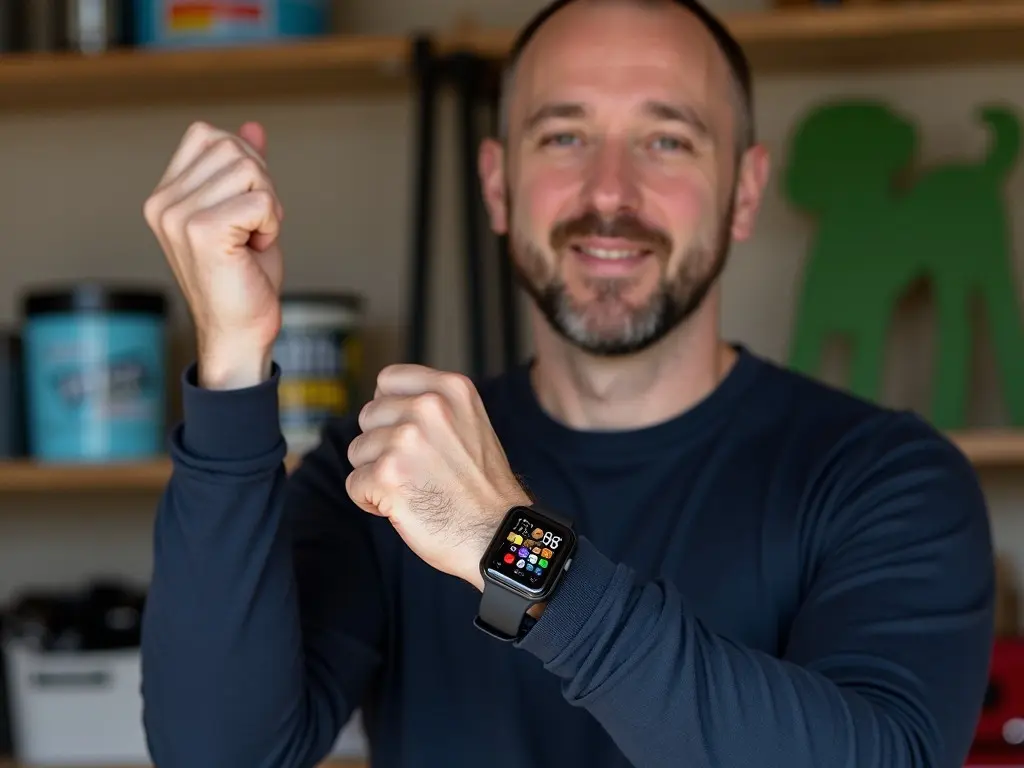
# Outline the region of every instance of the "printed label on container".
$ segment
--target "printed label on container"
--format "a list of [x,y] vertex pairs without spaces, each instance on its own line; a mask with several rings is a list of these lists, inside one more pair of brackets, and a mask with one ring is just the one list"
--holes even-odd
[[271,0],[209,0],[205,1],[163,0],[163,10],[164,28],[168,34],[181,34],[233,32],[243,28],[247,31],[268,32],[276,27],[276,20],[274,14],[276,3]]
[[26,330],[26,368],[30,409],[30,441],[33,452],[43,457],[63,459],[133,457],[154,454],[162,449],[165,394],[162,322],[148,317],[64,318],[54,316],[30,320]]
[[274,357],[282,372],[279,388],[280,417],[283,429],[317,429],[329,418],[347,413],[352,406],[353,394],[352,389],[358,366],[358,343],[355,337],[346,332],[336,331],[305,331],[286,329],[281,331],[275,344]]

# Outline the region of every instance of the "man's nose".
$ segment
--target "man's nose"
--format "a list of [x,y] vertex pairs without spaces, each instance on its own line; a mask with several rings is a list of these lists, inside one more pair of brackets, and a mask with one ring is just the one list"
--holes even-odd
[[605,216],[612,216],[623,210],[638,210],[640,199],[636,170],[628,150],[619,143],[605,143],[593,156],[588,173],[588,181],[585,188],[585,193],[592,208]]

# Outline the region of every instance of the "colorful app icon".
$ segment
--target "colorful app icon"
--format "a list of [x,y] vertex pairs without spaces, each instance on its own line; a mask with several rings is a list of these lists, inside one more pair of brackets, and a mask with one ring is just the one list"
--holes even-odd
[[507,564],[511,564],[514,560],[515,559],[513,555],[509,553],[504,556],[504,562]]
[[553,551],[547,548],[544,548],[541,553],[541,557],[549,559],[553,556]]
[[514,544],[520,545],[523,543],[523,539],[521,535],[516,534],[513,540],[512,540]]
[[534,554],[530,554],[528,559],[530,563],[534,563],[534,564],[538,562],[538,556]]
[[526,548],[531,548],[537,545],[538,542],[535,541],[531,539],[527,539],[526,541],[522,542],[524,546],[528,547]]
[[540,568],[547,568],[549,563],[547,559],[540,559],[538,564]]
[[510,533],[509,532],[507,539],[509,542],[513,542],[515,538],[516,534],[514,532]]
[[510,548],[510,551],[514,553],[515,552],[517,552],[518,548],[515,544],[512,544]]
[[522,558],[525,558],[529,553],[529,551],[524,547],[520,547],[517,552],[518,556]]
[[519,568],[523,568],[525,565],[525,560],[521,559],[516,562],[516,567]]
[[535,554],[540,555],[541,553],[541,548],[536,546],[535,546],[530,550]]
[[526,570],[529,572],[533,572],[534,570],[534,566],[531,564],[527,564],[526,566]]
[[544,530],[538,527],[533,530],[532,535],[532,539],[538,540],[542,538],[544,534]]

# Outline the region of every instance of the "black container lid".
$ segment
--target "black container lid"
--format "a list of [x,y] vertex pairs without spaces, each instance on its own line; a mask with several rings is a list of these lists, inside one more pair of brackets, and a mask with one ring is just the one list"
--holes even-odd
[[362,310],[365,300],[362,295],[351,292],[338,291],[297,290],[283,292],[281,296],[282,304],[308,304],[334,306],[340,306],[357,311]]
[[28,317],[42,314],[63,313],[128,312],[161,315],[166,315],[168,303],[165,293],[155,289],[136,288],[85,281],[73,285],[35,289],[27,293],[23,301],[24,314]]

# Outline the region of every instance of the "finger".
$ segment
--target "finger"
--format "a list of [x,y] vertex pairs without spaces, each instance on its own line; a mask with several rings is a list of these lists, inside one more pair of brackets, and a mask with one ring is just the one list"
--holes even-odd
[[414,364],[397,364],[387,366],[380,372],[377,378],[377,391],[383,396],[408,396],[436,390],[442,372],[426,366]]
[[358,415],[358,424],[363,432],[393,426],[404,421],[410,421],[416,412],[418,396],[391,396],[379,394],[363,406]]
[[464,401],[467,396],[476,392],[475,387],[470,379],[463,374],[439,370],[416,364],[395,364],[385,367],[379,374],[377,380],[378,391],[385,396],[408,396],[431,392],[437,392],[455,401]]
[[269,190],[257,189],[227,199],[218,204],[197,213],[186,226],[186,236],[193,242],[214,242],[228,252],[247,246],[253,233],[258,233],[273,241],[280,233],[280,221],[276,213],[276,202]]
[[158,188],[165,186],[175,179],[188,167],[211,145],[228,134],[224,131],[202,121],[198,121],[191,124],[184,134],[159,183]]
[[261,157],[265,158],[267,153],[267,135],[263,126],[259,122],[250,121],[245,123],[239,128],[238,135],[252,147]]
[[[424,366],[413,364],[396,364],[385,367],[377,377],[377,391],[383,396],[415,396],[433,392],[441,395],[453,413],[464,416],[479,412],[477,390],[471,380],[463,374],[438,370]],[[428,399],[427,405],[437,405]]]
[[384,516],[378,507],[377,490],[377,485],[374,479],[374,468],[372,464],[354,469],[346,478],[345,484],[346,490],[351,500],[362,510],[374,515]]
[[230,167],[245,167],[250,169],[250,177],[260,174],[267,177],[265,161],[253,149],[237,138],[226,135],[212,143],[177,177],[164,187],[158,190],[155,195],[166,208],[178,203]]
[[182,206],[189,211],[197,211],[213,207],[230,198],[255,190],[264,190],[271,194],[275,202],[275,210],[279,219],[282,209],[273,183],[262,167],[252,157],[244,156],[213,173],[204,184],[179,201],[175,206]]
[[381,428],[364,431],[349,442],[347,453],[348,461],[353,468],[358,468],[374,462],[381,458],[391,445],[394,434],[394,426]]

